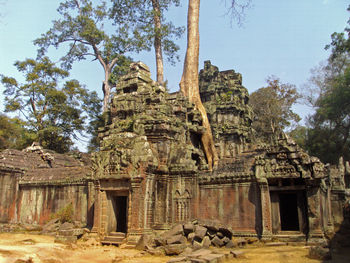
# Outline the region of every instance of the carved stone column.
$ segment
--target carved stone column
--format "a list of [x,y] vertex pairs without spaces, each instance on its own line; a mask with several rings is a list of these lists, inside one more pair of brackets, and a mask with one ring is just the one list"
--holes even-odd
[[261,231],[262,239],[267,239],[271,238],[272,232],[272,226],[271,209],[271,205],[269,189],[267,179],[261,177],[258,183],[260,189],[261,203]]
[[100,198],[101,200],[100,191],[100,186],[99,182],[98,182],[94,184],[95,192],[94,212],[93,225],[91,232],[95,233],[99,233],[101,225],[100,226],[101,218],[101,205]]
[[323,232],[321,228],[320,207],[320,189],[318,185],[309,185],[307,188],[307,198],[308,208],[307,215],[308,213],[309,231],[309,235],[308,240],[312,242],[316,239],[323,238]]
[[129,205],[128,226],[128,232],[131,234],[141,234],[141,231],[143,227],[144,209],[144,201],[142,193],[142,178],[138,177],[134,178],[132,178],[130,182],[131,183],[130,200]]

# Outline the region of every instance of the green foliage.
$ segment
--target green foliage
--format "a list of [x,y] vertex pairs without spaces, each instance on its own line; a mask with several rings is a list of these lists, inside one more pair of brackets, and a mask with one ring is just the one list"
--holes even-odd
[[125,75],[128,73],[130,66],[131,63],[133,63],[133,61],[131,57],[123,56],[125,57],[120,57],[120,58],[114,67],[109,79],[109,81],[112,85],[116,85],[119,80],[120,77]]
[[62,58],[63,65],[65,69],[70,69],[74,61],[78,61],[83,60],[90,56],[100,59],[106,64],[118,58],[128,51],[139,51],[144,48],[144,44],[135,39],[130,37],[127,28],[121,27],[115,27],[112,33],[105,31],[105,23],[112,22],[109,18],[108,9],[105,1],[100,1],[98,5],[93,5],[92,1],[84,0],[68,0],[61,3],[57,10],[62,19],[54,20],[52,28],[33,42],[39,46],[39,56],[43,56],[47,51],[50,46],[57,48],[65,43],[69,44],[68,52]]
[[[318,89],[317,97],[311,102],[315,108],[315,112],[308,120],[309,127],[306,140],[306,147],[309,153],[318,157],[325,163],[336,164],[341,156],[346,160],[350,160],[350,154],[349,150],[350,144],[350,37],[350,29],[346,28],[344,33],[333,33],[331,37],[333,42],[325,48],[331,48],[332,52],[326,65],[320,68],[317,75],[312,77],[309,89]],[[350,5],[348,9],[350,12]],[[350,19],[348,23],[350,26]]]
[[[139,43],[143,43],[146,50],[150,50],[156,37],[160,39],[161,41],[162,48],[168,60],[173,65],[179,59],[178,53],[179,47],[173,40],[181,37],[184,32],[184,27],[177,27],[170,21],[167,22],[165,18],[165,13],[171,5],[179,6],[180,2],[179,0],[155,0],[159,6],[159,12],[155,11],[151,0],[142,1],[138,0],[112,0],[113,5],[111,11],[111,16],[114,20],[116,25],[121,25],[132,33],[133,37],[138,40]],[[155,15],[159,17],[161,22],[160,28],[155,28],[154,23]]]
[[68,222],[72,222],[73,220],[74,212],[72,203],[69,203],[69,204],[62,208],[54,214],[50,215],[51,219],[55,219],[57,218],[62,223]]
[[301,148],[306,149],[307,149],[306,145],[306,141],[308,134],[308,128],[304,126],[298,125],[292,130],[288,133],[289,135]]
[[35,139],[36,134],[32,131],[25,128],[25,122],[24,122],[18,118],[10,118],[3,114],[0,114],[0,150],[12,148],[10,149],[18,149],[20,150],[32,144]]
[[249,103],[253,110],[255,117],[253,124],[253,128],[256,130],[258,137],[259,137],[266,141],[272,140],[276,134],[286,129],[291,127],[291,125],[298,122],[301,118],[292,110],[292,106],[296,103],[300,96],[297,91],[294,85],[281,83],[279,79],[275,77],[269,77],[267,81],[268,86],[259,89],[251,94]]
[[40,60],[28,59],[24,61],[17,61],[15,65],[18,71],[23,73],[25,79],[25,83],[19,83],[16,79],[1,75],[1,81],[5,88],[4,92],[5,98],[5,112],[19,112],[27,119],[25,126],[30,130],[35,132],[35,139],[45,148],[61,152],[65,152],[69,150],[73,144],[72,139],[79,139],[78,135],[85,136],[86,122],[99,114],[101,109],[100,102],[95,92],[90,93],[76,80],[69,80],[64,83],[62,88],[59,88],[59,81],[68,76],[68,72],[57,67],[46,57]]

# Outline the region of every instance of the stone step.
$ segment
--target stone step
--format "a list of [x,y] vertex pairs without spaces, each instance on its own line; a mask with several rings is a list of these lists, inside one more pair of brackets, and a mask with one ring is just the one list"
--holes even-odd
[[121,237],[125,238],[126,236],[126,234],[122,232],[110,232],[108,235],[108,236]]
[[122,243],[125,238],[123,237],[107,236],[106,236],[103,241],[109,242]]

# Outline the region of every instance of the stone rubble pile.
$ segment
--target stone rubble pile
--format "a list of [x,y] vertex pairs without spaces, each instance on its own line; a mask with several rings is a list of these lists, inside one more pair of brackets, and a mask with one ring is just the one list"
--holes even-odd
[[190,222],[188,223],[175,225],[173,228],[163,233],[152,238],[151,237],[143,236],[136,247],[139,249],[143,249],[153,255],[161,255],[165,254],[169,256],[177,255],[177,257],[168,262],[219,262],[230,258],[243,256],[240,251],[222,252],[224,251],[216,252],[208,247],[223,248],[230,248],[241,247],[247,244],[248,240],[244,239],[232,240],[232,231],[228,229],[212,225],[201,225],[195,222]]

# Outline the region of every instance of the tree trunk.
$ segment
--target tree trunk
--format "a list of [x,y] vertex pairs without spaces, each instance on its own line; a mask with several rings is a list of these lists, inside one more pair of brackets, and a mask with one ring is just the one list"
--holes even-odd
[[109,79],[111,72],[111,68],[109,67],[108,66],[105,70],[105,80],[103,81],[102,88],[104,96],[103,105],[103,112],[106,112],[108,109],[109,101],[110,97],[110,93],[111,87],[109,83]]
[[155,30],[154,45],[156,60],[157,78],[157,82],[163,85],[164,80],[164,76],[163,59],[162,53],[161,32],[161,26],[160,13],[159,0],[152,0],[152,4],[154,13],[154,22]]
[[217,152],[216,151],[210,125],[206,111],[201,101],[199,90],[198,68],[199,58],[199,20],[200,0],[189,0],[187,30],[187,48],[182,78],[180,84],[180,88],[184,96],[188,97],[189,101],[194,103],[196,108],[198,109],[201,114],[204,126],[206,130],[201,139],[208,163],[209,169],[212,170],[212,168],[217,166],[218,160]]

